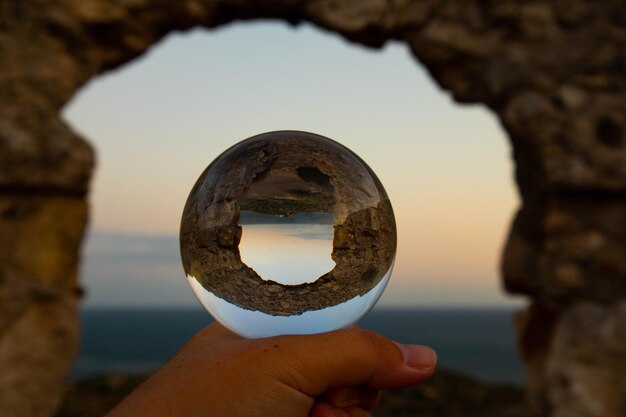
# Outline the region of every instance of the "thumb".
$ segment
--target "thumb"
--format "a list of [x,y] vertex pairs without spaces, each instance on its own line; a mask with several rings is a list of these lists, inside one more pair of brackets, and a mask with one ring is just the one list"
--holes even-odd
[[376,333],[364,330],[357,327],[322,334],[301,336],[282,336],[271,338],[274,345],[280,346],[280,359],[274,366],[274,375],[293,387],[310,396],[316,396],[334,387],[343,387],[363,384],[378,389],[394,389],[410,386],[429,378],[434,372],[436,364],[436,353],[431,349],[424,346],[398,344]]

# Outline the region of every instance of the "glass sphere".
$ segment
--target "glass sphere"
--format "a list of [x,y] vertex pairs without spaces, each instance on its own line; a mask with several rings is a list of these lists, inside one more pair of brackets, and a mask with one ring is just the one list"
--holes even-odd
[[358,321],[371,309],[383,292],[391,274],[396,250],[396,225],[390,201],[381,183],[369,167],[349,149],[330,139],[310,133],[295,131],[279,131],[254,136],[231,147],[212,162],[199,178],[190,193],[183,213],[180,232],[181,255],[184,269],[191,287],[202,304],[219,322],[244,337],[264,337],[283,334],[312,334],[343,328]]

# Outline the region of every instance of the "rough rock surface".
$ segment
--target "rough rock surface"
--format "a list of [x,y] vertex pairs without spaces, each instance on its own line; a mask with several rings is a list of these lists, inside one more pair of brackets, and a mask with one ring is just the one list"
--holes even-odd
[[626,416],[624,385],[615,383],[623,373],[626,338],[624,327],[626,251],[626,14],[623,0],[488,1],[328,0],[38,0],[0,0],[0,261],[0,416],[49,416],[60,399],[59,381],[71,358],[76,333],[75,312],[77,255],[86,219],[84,198],[94,160],[90,147],[58,118],[59,109],[91,78],[141,55],[168,32],[200,26],[211,28],[239,19],[276,18],[292,22],[307,21],[359,43],[375,47],[390,39],[406,42],[439,84],[461,102],[483,103],[497,114],[513,145],[517,180],[523,203],[509,235],[502,262],[506,288],[532,297],[533,305],[520,319],[520,342],[529,366],[529,399],[537,415],[579,417]]

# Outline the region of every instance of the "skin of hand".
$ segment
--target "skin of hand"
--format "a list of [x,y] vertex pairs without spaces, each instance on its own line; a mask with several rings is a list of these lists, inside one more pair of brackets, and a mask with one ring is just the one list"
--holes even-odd
[[362,417],[371,416],[370,410],[377,404],[381,390],[402,388],[417,384],[433,375],[436,364],[436,355],[432,349],[422,346],[397,344],[375,333],[355,327],[317,335],[280,336],[258,339],[245,339],[231,332],[217,322],[201,331],[189,341],[173,359],[139,387],[105,417]]

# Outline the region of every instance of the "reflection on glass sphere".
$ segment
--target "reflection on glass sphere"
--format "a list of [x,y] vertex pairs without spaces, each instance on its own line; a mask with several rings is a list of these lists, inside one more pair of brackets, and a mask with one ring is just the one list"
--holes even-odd
[[214,160],[199,178],[190,193],[183,214],[180,233],[181,255],[189,283],[202,304],[218,321],[239,334],[248,337],[263,337],[281,334],[310,334],[334,330],[354,324],[371,309],[382,293],[391,273],[396,249],[396,232],[394,216],[389,199],[379,180],[367,165],[349,149],[325,137],[299,131],[280,131],[258,135],[236,144]]

